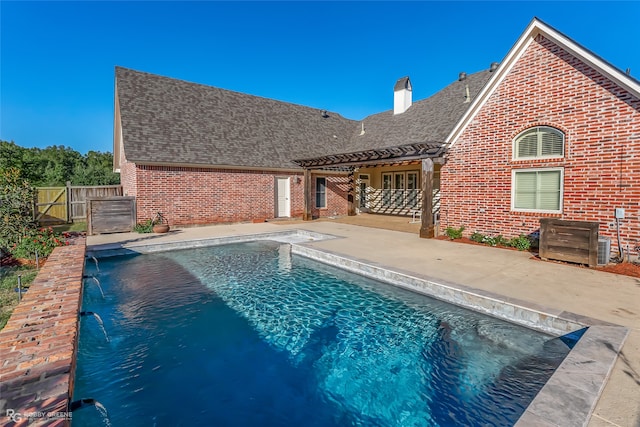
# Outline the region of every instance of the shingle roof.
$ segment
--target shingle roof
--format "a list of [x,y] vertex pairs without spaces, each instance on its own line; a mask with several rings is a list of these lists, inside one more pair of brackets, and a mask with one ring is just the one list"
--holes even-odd
[[357,123],[330,111],[325,118],[321,110],[136,71],[116,66],[116,81],[123,136],[125,156],[130,161],[140,163],[176,163],[196,165],[235,166],[262,168],[298,168],[289,160],[293,158],[321,156],[328,150],[341,151]]
[[312,159],[343,153],[350,153],[416,144],[427,144],[443,143],[468,106],[465,102],[465,85],[469,85],[469,92],[473,98],[491,75],[488,71],[469,75],[465,81],[457,81],[429,98],[416,102],[405,113],[394,115],[392,109],[363,119],[365,133],[361,134],[361,122],[350,120],[330,111],[325,118],[322,110],[312,108],[116,67],[116,83],[126,159],[138,163],[157,163],[264,168],[297,168],[296,159]]
[[358,127],[350,139],[349,147],[350,151],[373,149],[419,143],[436,142],[444,142],[446,138],[470,104],[465,97],[467,84],[472,100],[489,78],[491,73],[487,71],[483,71],[467,76],[465,81],[456,81],[430,97],[413,103],[405,113],[394,115],[393,109],[367,117],[363,120],[365,133],[361,135],[362,128]]

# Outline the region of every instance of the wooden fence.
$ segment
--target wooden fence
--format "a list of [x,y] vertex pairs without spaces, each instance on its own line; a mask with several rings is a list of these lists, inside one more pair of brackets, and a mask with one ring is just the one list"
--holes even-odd
[[122,186],[118,185],[100,186],[72,186],[68,182],[66,187],[41,187],[37,188],[37,199],[35,203],[35,218],[41,225],[49,225],[73,222],[87,221],[86,204],[88,198],[122,196]]
[[128,197],[118,196],[113,197],[88,198],[86,201],[87,213],[87,235],[122,232],[132,232],[136,222],[136,210],[135,197]]
[[51,225],[69,222],[68,217],[68,193],[66,187],[40,187],[36,188],[37,193],[34,208],[35,220],[42,225]]

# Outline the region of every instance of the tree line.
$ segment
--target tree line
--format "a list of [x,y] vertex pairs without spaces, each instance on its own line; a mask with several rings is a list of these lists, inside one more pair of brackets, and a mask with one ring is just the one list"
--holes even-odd
[[30,185],[37,187],[46,187],[65,186],[68,180],[73,185],[116,185],[120,183],[119,174],[113,172],[113,154],[109,152],[91,151],[83,155],[69,147],[61,146],[50,146],[44,149],[20,147],[12,141],[0,141],[0,172],[14,168],[18,170],[22,179],[28,181]]

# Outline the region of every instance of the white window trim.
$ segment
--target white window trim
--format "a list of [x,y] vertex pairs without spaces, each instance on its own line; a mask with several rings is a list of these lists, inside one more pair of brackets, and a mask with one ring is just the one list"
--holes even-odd
[[[512,169],[511,180],[511,211],[515,212],[549,214],[561,214],[563,211],[564,185],[564,167],[556,167],[546,168],[532,168]],[[560,171],[560,189],[559,210],[550,210],[528,209],[515,208],[515,179],[516,173],[523,172],[540,172],[543,171]]]
[[[327,178],[325,177],[316,177],[315,186],[315,191],[314,198],[316,206],[315,205],[316,209],[327,209]],[[324,206],[317,206],[318,184],[318,180],[320,179],[324,179],[324,198],[323,202]]]
[[[564,132],[556,127],[544,125],[539,125],[528,128],[519,133],[512,141],[512,161],[546,160],[544,159],[561,159],[565,157],[566,149],[566,136]],[[552,129],[558,132],[562,135],[562,147],[563,147],[561,155],[554,155],[523,157],[517,157],[517,140],[525,133],[531,130],[537,128],[547,128]]]

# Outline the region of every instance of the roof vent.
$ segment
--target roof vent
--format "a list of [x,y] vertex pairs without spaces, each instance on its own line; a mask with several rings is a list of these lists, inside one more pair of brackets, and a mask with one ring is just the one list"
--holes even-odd
[[324,118],[328,118],[329,116],[328,112],[325,110],[323,110],[322,113],[322,117]]
[[466,72],[460,72],[459,75],[459,77],[458,81],[462,81],[466,80],[467,75]]
[[628,68],[626,70],[626,75],[629,76],[631,75],[631,70],[632,69]]
[[496,70],[498,68],[499,64],[498,62],[492,62],[490,65],[489,71],[492,72]]

